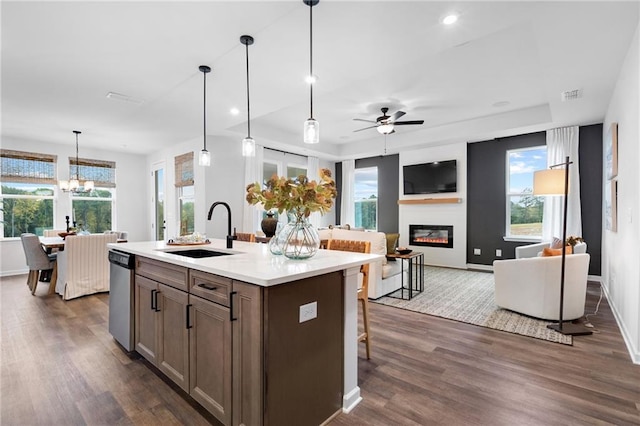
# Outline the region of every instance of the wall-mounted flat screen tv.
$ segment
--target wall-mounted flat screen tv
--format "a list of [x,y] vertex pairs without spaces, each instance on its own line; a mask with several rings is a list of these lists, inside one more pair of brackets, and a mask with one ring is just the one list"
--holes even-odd
[[404,195],[417,194],[448,193],[457,191],[457,160],[442,161],[410,165],[403,166],[403,175]]

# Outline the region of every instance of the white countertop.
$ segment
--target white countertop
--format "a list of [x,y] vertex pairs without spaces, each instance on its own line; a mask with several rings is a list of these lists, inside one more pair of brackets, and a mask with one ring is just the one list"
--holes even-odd
[[[356,253],[331,250],[319,250],[311,259],[299,260],[289,259],[282,255],[274,255],[270,253],[267,244],[252,243],[234,240],[232,249],[226,249],[226,240],[216,239],[210,239],[211,243],[206,245],[180,246],[168,246],[164,241],[158,241],[119,243],[107,244],[110,248],[129,253],[234,279],[266,287],[346,269],[384,258],[380,255]],[[234,253],[230,255],[196,259],[169,253],[166,251],[179,251],[191,249],[200,249]]]

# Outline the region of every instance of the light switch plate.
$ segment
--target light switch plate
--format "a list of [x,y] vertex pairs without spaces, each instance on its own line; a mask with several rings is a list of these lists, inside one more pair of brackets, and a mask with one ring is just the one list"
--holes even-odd
[[317,303],[316,301],[300,306],[299,315],[299,324],[313,319],[317,317]]
[[474,255],[481,255],[481,249],[477,248],[474,248]]

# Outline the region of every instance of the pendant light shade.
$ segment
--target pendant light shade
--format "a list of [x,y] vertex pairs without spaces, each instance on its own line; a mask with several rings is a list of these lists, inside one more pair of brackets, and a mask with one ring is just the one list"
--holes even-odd
[[210,153],[207,149],[206,140],[207,135],[206,132],[206,74],[210,72],[211,68],[205,65],[200,65],[199,69],[203,74],[203,80],[204,84],[203,89],[203,148],[200,152],[199,157],[199,166],[210,166],[211,162],[211,157]]
[[242,155],[245,157],[255,157],[255,141],[251,136],[250,129],[250,102],[249,79],[249,61],[248,46],[254,44],[254,38],[249,35],[242,35],[240,38],[241,43],[245,45],[246,59],[246,78],[247,100],[247,130],[248,128],[247,137],[243,138],[242,145]]
[[69,192],[79,194],[83,194],[88,193],[94,190],[95,186],[94,181],[88,180],[84,181],[82,185],[79,179],[79,169],[80,167],[78,153],[78,135],[81,134],[81,131],[74,130],[76,146],[76,163],[75,176],[68,181],[64,180],[59,181],[58,185],[61,190],[65,192]]
[[312,13],[313,7],[319,3],[319,0],[302,0],[309,7],[310,27],[310,68],[309,77],[312,78],[309,82],[310,90],[310,117],[304,122],[303,139],[304,143],[309,144],[315,144],[319,143],[319,134],[320,126],[318,121],[313,118],[313,84],[317,80],[313,72],[313,24]]

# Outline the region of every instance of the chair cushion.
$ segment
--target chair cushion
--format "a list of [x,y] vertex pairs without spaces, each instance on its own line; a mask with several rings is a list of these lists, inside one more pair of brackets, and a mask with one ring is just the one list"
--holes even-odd
[[[562,248],[555,249],[550,247],[547,247],[543,249],[541,257],[553,256],[557,256],[562,255]],[[572,254],[573,252],[572,247],[567,245],[566,250],[566,254]]]

